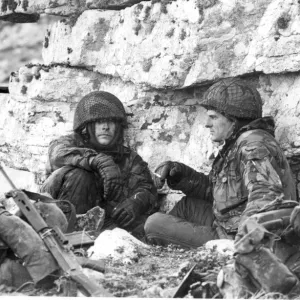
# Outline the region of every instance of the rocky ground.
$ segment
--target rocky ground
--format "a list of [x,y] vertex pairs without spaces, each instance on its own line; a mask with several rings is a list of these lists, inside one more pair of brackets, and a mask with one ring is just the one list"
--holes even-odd
[[[217,275],[222,266],[233,257],[227,252],[221,253],[214,248],[207,249],[203,247],[192,250],[183,249],[172,245],[167,247],[156,246],[152,246],[144,253],[140,252],[138,258],[135,262],[128,263],[117,260],[107,260],[106,266],[107,270],[104,274],[100,273],[90,274],[97,281],[102,284],[104,288],[116,297],[145,298],[170,298],[174,297],[189,270],[195,266],[187,285],[176,297],[183,298],[223,298],[217,287]],[[27,284],[17,290],[9,288],[0,285],[0,295],[21,296],[50,296],[59,297],[64,295],[55,287],[48,289],[35,289],[32,284]],[[267,295],[263,293],[249,296],[254,299],[270,298],[268,299],[283,298],[276,295]]]
[[[170,298],[174,296],[183,279],[189,270],[196,264],[195,268],[188,286],[180,296],[203,298],[222,298],[218,291],[216,284],[217,274],[221,267],[231,257],[225,254],[221,255],[214,250],[207,249],[189,250],[184,249],[173,246],[164,247],[158,246],[152,246],[144,253],[140,252],[137,261],[128,263],[117,260],[108,259],[106,264],[107,270],[104,274],[98,273],[94,275],[89,275],[102,284],[104,288],[116,297],[162,298]],[[5,295],[18,296],[22,295],[31,296],[64,296],[55,287],[48,289],[38,288],[34,288],[32,284],[28,284],[18,289],[9,288],[4,286],[0,286],[1,296]]]

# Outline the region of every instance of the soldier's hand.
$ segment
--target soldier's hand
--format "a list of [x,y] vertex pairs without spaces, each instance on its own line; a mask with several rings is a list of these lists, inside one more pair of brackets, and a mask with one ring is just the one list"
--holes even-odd
[[295,233],[300,237],[300,205],[294,208],[290,217],[290,223],[293,228]]
[[116,201],[123,197],[123,188],[122,183],[123,185],[122,179],[121,172],[119,167],[114,161],[112,157],[108,155],[103,153],[99,153],[99,154],[89,159],[90,166],[92,170],[93,170],[99,174],[103,180],[104,198],[109,200]]
[[114,221],[121,227],[125,228],[129,226],[134,222],[136,218],[136,214],[134,208],[134,203],[132,203],[127,200],[126,200],[115,207],[113,211],[111,216]]
[[155,173],[159,175],[160,175],[160,179],[161,181],[170,180],[175,182],[179,182],[182,178],[182,168],[180,163],[170,161],[166,161],[162,163],[155,169]]

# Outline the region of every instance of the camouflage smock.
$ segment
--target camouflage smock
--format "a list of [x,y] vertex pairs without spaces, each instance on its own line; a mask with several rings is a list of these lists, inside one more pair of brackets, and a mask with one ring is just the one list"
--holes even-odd
[[184,172],[185,178],[176,184],[168,183],[171,188],[180,190],[188,196],[197,197],[209,201],[213,201],[213,210],[215,218],[215,225],[220,226],[228,233],[236,233],[239,225],[245,218],[254,214],[265,205],[276,199],[276,197],[284,197],[282,198],[296,200],[296,190],[294,180],[288,162],[274,137],[274,120],[270,117],[266,117],[256,120],[241,128],[234,138],[231,138],[223,148],[215,159],[209,175],[198,172],[187,166],[184,166],[185,170]]
[[[143,207],[144,212],[150,211],[157,207],[157,191],[155,187],[147,164],[138,154],[127,147],[123,146],[123,156],[118,159],[118,152],[104,152],[108,155],[111,155],[118,166],[122,177],[122,186],[124,198],[118,200],[121,202],[126,199],[131,200]],[[81,168],[86,170],[92,172],[89,163],[89,158],[99,153],[84,142],[78,134],[69,134],[71,135],[62,136],[50,143],[48,154],[48,161],[46,169],[47,176],[48,175],[64,166],[71,166]],[[104,183],[99,177],[100,185]],[[109,204],[114,207],[117,203],[113,203]],[[96,172],[94,176],[99,176]]]

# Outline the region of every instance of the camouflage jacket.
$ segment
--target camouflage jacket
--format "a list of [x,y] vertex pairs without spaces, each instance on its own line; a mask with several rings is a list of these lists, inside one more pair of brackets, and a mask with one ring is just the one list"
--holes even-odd
[[227,233],[236,233],[239,225],[248,217],[256,213],[267,204],[279,197],[286,199],[296,200],[296,190],[294,180],[288,162],[274,137],[274,120],[270,117],[266,117],[256,120],[241,128],[234,138],[228,141],[215,159],[209,175],[198,172],[186,166],[184,174],[187,175],[181,181],[170,186],[171,188],[180,190],[188,196],[197,197],[213,202],[213,209],[215,217],[215,224],[224,228]]
[[[147,164],[138,154],[127,147],[122,146],[124,155],[119,159],[117,159],[117,152],[106,152],[107,155],[111,155],[121,171],[124,199],[132,199],[135,203],[140,202],[144,212],[149,211],[157,207],[157,191],[155,187]],[[47,176],[49,175],[54,171],[64,166],[72,166],[82,168],[88,171],[92,171],[89,164],[89,158],[100,153],[95,150],[84,143],[79,135],[75,134],[69,134],[71,135],[62,136],[50,143],[48,154],[48,161],[46,169]],[[104,183],[99,177],[100,185]]]

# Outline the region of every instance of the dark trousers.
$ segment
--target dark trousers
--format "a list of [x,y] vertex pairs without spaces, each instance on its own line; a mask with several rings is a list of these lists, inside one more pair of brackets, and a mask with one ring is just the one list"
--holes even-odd
[[189,197],[183,197],[168,214],[158,212],[150,216],[147,220],[144,227],[147,240],[160,245],[175,244],[190,248],[196,248],[201,246],[208,241],[218,239],[218,236],[214,228],[212,227],[214,219],[212,208],[212,204],[203,200]]
[[[70,201],[75,207],[77,214],[83,214],[95,206],[99,206],[105,209],[105,223],[101,230],[107,229],[111,229],[117,226],[110,217],[113,209],[118,203],[116,203],[111,201],[107,202],[102,199],[102,185],[101,178],[94,173],[86,170],[70,166],[64,166],[51,174],[44,183],[40,191],[49,193],[54,199]],[[143,226],[148,216],[142,214],[130,227],[125,229],[135,234],[140,235],[141,230],[143,235]]]
[[50,194],[54,199],[63,200],[68,200],[75,206],[77,214],[83,214],[92,208],[99,205],[102,200],[101,194],[100,179],[92,172],[87,171],[83,169],[68,166],[64,166],[51,174],[44,183],[41,189],[42,192],[46,192]]

